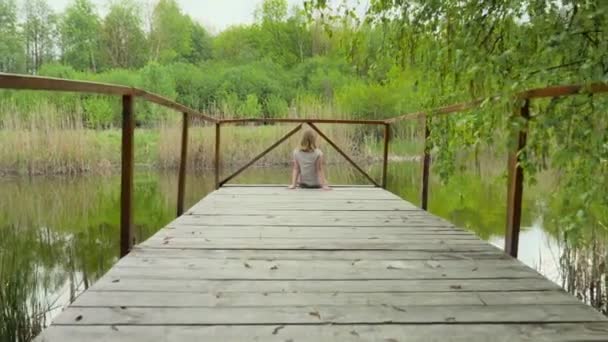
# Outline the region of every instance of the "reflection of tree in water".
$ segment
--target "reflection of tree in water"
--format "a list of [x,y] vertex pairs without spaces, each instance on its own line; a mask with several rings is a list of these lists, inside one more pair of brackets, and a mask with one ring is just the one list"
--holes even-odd
[[573,187],[558,187],[551,199],[546,221],[546,229],[559,241],[562,252],[559,261],[560,270],[563,288],[602,312],[608,315],[608,274],[606,270],[606,261],[608,257],[608,227],[604,226],[608,219],[608,207],[605,203],[606,198],[593,198]]
[[0,341],[29,341],[44,327],[46,320],[46,313],[52,304],[48,302],[44,296],[48,291],[54,291],[60,286],[61,276],[53,272],[49,272],[57,267],[62,259],[60,255],[64,248],[64,242],[46,229],[37,230],[19,229],[13,225],[1,225],[0,230],[0,301],[2,305],[0,312]]
[[[70,301],[75,299],[79,292],[87,288],[110,268],[117,261],[119,248],[119,208],[120,190],[118,177],[100,178],[83,177],[75,179],[58,178],[22,180],[2,185],[10,201],[1,201],[0,206],[0,278],[2,282],[0,290],[0,341],[29,341],[50,319],[49,312],[57,312]],[[134,199],[135,233],[140,241],[147,238],[172,218],[174,206],[170,196],[162,192],[157,175],[136,175],[136,194]]]
[[605,230],[601,232],[594,228],[590,228],[589,237],[584,241],[576,241],[576,238],[569,236],[568,232],[563,232],[560,241],[562,253],[560,256],[560,269],[562,281],[562,286],[565,290],[604,313],[608,315],[608,274],[606,271],[606,261],[608,257],[608,246],[605,241],[608,241]]

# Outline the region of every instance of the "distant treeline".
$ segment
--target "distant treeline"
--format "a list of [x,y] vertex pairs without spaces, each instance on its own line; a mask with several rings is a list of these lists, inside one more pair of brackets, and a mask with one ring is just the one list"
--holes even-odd
[[[403,95],[413,88],[413,77],[404,78],[403,73],[389,63],[381,66],[373,61],[373,48],[364,53],[370,61],[353,64],[346,56],[352,52],[351,39],[355,36],[353,23],[328,27],[326,21],[312,18],[307,11],[296,7],[289,9],[285,0],[264,0],[257,7],[254,24],[231,27],[214,36],[180,9],[175,0],[160,0],[153,6],[145,6],[131,0],[109,2],[109,10],[103,18],[90,0],[72,0],[63,13],[54,13],[45,0],[25,1],[20,8],[14,0],[0,0],[0,33],[3,38],[0,44],[0,71],[32,74],[121,84],[138,87],[161,94],[199,110],[227,116],[280,117],[300,115],[319,106],[331,106],[336,112],[356,117],[373,118],[386,117],[416,106],[417,102]],[[96,128],[115,126],[120,123],[120,112],[116,98],[95,95],[66,96],[54,94],[4,91],[0,99],[5,109],[1,111],[0,119],[16,110],[21,119],[50,105],[59,108],[53,111],[81,118],[87,127]],[[144,104],[138,111],[139,123],[150,123],[162,118],[164,112]]]

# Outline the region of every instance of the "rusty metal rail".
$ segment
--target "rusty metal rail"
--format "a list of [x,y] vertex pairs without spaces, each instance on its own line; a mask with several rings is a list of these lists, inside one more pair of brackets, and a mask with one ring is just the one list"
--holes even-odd
[[[432,117],[463,112],[478,107],[485,102],[499,100],[503,96],[495,96],[423,111],[401,115],[385,120],[308,119],[300,118],[261,118],[219,119],[206,115],[184,105],[138,88],[104,83],[69,80],[57,78],[0,73],[0,89],[59,91],[122,96],[122,123],[121,178],[121,256],[127,255],[134,243],[132,207],[133,203],[133,183],[135,114],[134,103],[136,97],[182,113],[183,117],[179,171],[177,205],[177,216],[182,215],[184,208],[188,131],[190,121],[196,119],[215,124],[215,153],[214,157],[215,183],[218,188],[231,180],[297,132],[305,123],[311,127],[368,180],[376,186],[386,188],[389,149],[392,124],[406,120],[421,119],[424,123],[425,144],[422,161],[422,176],[421,207],[426,210],[428,206],[428,198],[431,155],[429,148],[429,139],[431,134],[430,121]],[[238,124],[251,123],[299,123],[297,127],[225,179],[220,180],[221,166],[221,125],[232,123]],[[314,124],[333,124],[384,125],[384,139],[382,177],[381,184],[375,180],[358,165],[326,135]],[[507,225],[505,235],[505,251],[516,258],[520,227],[524,172],[520,164],[520,152],[525,148],[527,135],[527,124],[515,136],[517,148],[509,152],[508,167]],[[581,94],[608,93],[608,83],[595,83],[587,85],[574,85],[556,86],[526,90],[511,96],[514,101],[518,100],[523,104],[515,109],[515,116],[523,117],[527,122],[531,99],[560,97]]]

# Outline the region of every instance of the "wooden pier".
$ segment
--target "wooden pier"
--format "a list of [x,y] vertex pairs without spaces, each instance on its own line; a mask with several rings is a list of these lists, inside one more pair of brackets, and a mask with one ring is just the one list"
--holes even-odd
[[[531,103],[539,99],[608,93],[608,83],[549,86],[505,95],[512,104],[511,122],[519,124],[508,159],[505,252],[427,212],[431,159],[431,120],[464,112],[504,97],[500,95],[402,115],[384,120],[354,120],[306,118],[215,118],[147,90],[119,85],[0,73],[0,89],[32,90],[118,96],[122,103],[121,193],[120,226],[122,259],[103,277],[76,300],[38,337],[36,341],[283,341],[493,341],[608,341],[608,320],[514,258],[518,251],[525,174],[520,159],[526,144]],[[223,186],[307,124],[375,187],[344,187],[332,191],[306,190],[289,191],[283,187],[222,187],[184,213],[188,148],[188,127],[193,119],[215,126],[214,167],[216,188]],[[133,204],[134,136],[136,115],[135,98],[183,113],[177,197],[177,219],[142,244],[133,247]],[[423,122],[425,148],[422,152],[421,210],[386,191],[388,158],[392,124],[406,120]],[[221,179],[221,127],[225,124],[298,124],[290,132],[226,178]],[[367,125],[383,132],[382,180],[378,182],[359,166],[316,124]]]
[[331,191],[311,190],[288,190],[283,187],[261,186],[223,187],[212,193],[146,241],[137,246],[59,316],[36,341],[167,341],[494,341],[608,341],[608,322],[604,316],[567,293],[535,271],[486,242],[444,220],[418,208],[385,190],[369,187],[339,187]]

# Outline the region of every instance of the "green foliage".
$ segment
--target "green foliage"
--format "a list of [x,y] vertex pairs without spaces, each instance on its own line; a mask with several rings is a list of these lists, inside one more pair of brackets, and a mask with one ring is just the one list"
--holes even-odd
[[108,13],[103,21],[101,37],[100,36],[104,57],[105,64],[111,68],[138,68],[145,64],[147,52],[147,40],[142,27],[143,23],[142,19],[140,15],[141,10],[138,5],[134,0],[126,0],[118,2],[112,2]]
[[23,25],[23,34],[26,45],[27,58],[26,59],[26,68],[28,72],[36,73],[41,65],[52,60],[56,41],[54,35],[56,24],[56,17],[52,10],[45,0],[33,0],[25,2],[24,10],[25,14],[25,21]]
[[175,0],[160,0],[156,5],[153,11],[152,20],[152,30],[150,34],[150,44],[153,60],[163,63],[167,63],[180,60],[183,57],[192,55],[193,51],[192,41],[193,29],[193,25],[189,17],[181,13],[179,6]]
[[258,100],[258,97],[254,94],[249,94],[243,102],[239,106],[237,110],[238,116],[243,117],[255,117],[253,118],[261,117],[262,112],[262,108]]
[[287,117],[289,109],[288,104],[284,99],[272,93],[266,100],[264,104],[265,112],[268,117],[275,118],[283,118]]
[[374,84],[369,84],[359,81],[345,86],[339,90],[335,97],[336,102],[341,109],[357,118],[367,118],[380,119],[395,116],[398,112],[401,97],[400,93],[391,87]]
[[25,53],[23,37],[19,33],[18,29],[17,8],[15,0],[0,0],[0,37],[3,37],[0,41],[0,72],[22,72],[25,68]]
[[222,112],[225,116],[232,117],[236,116],[240,108],[240,102],[237,94],[233,93],[226,93],[221,96],[220,108]]
[[214,56],[217,60],[228,61],[232,63],[242,63],[251,62],[259,59],[262,54],[259,38],[259,28],[256,26],[249,27],[245,26],[231,26],[219,34],[213,41],[213,50]]
[[87,127],[94,128],[106,128],[113,125],[119,126],[120,122],[120,111],[118,111],[115,105],[113,106],[107,98],[99,96],[91,96],[83,99],[82,104],[84,111],[84,119]]
[[90,0],[75,0],[66,10],[62,17],[59,27],[61,36],[61,45],[63,50],[63,54],[62,58],[64,62],[79,70],[90,70],[94,72],[99,68],[98,64],[101,58],[99,48],[99,39],[101,27],[100,19],[96,13],[93,5]]
[[[176,98],[177,94],[175,90],[175,81],[170,72],[171,68],[159,64],[155,62],[151,62],[140,71],[140,87],[154,93],[173,100]],[[167,111],[164,108],[145,102],[140,105],[144,108],[143,113],[139,114],[137,118],[139,122],[148,123],[154,122],[164,118]]]
[[203,61],[211,59],[213,55],[213,45],[212,38],[206,30],[198,23],[192,22],[191,31],[191,40],[192,48],[190,53],[185,55],[185,59],[190,63],[197,64]]

